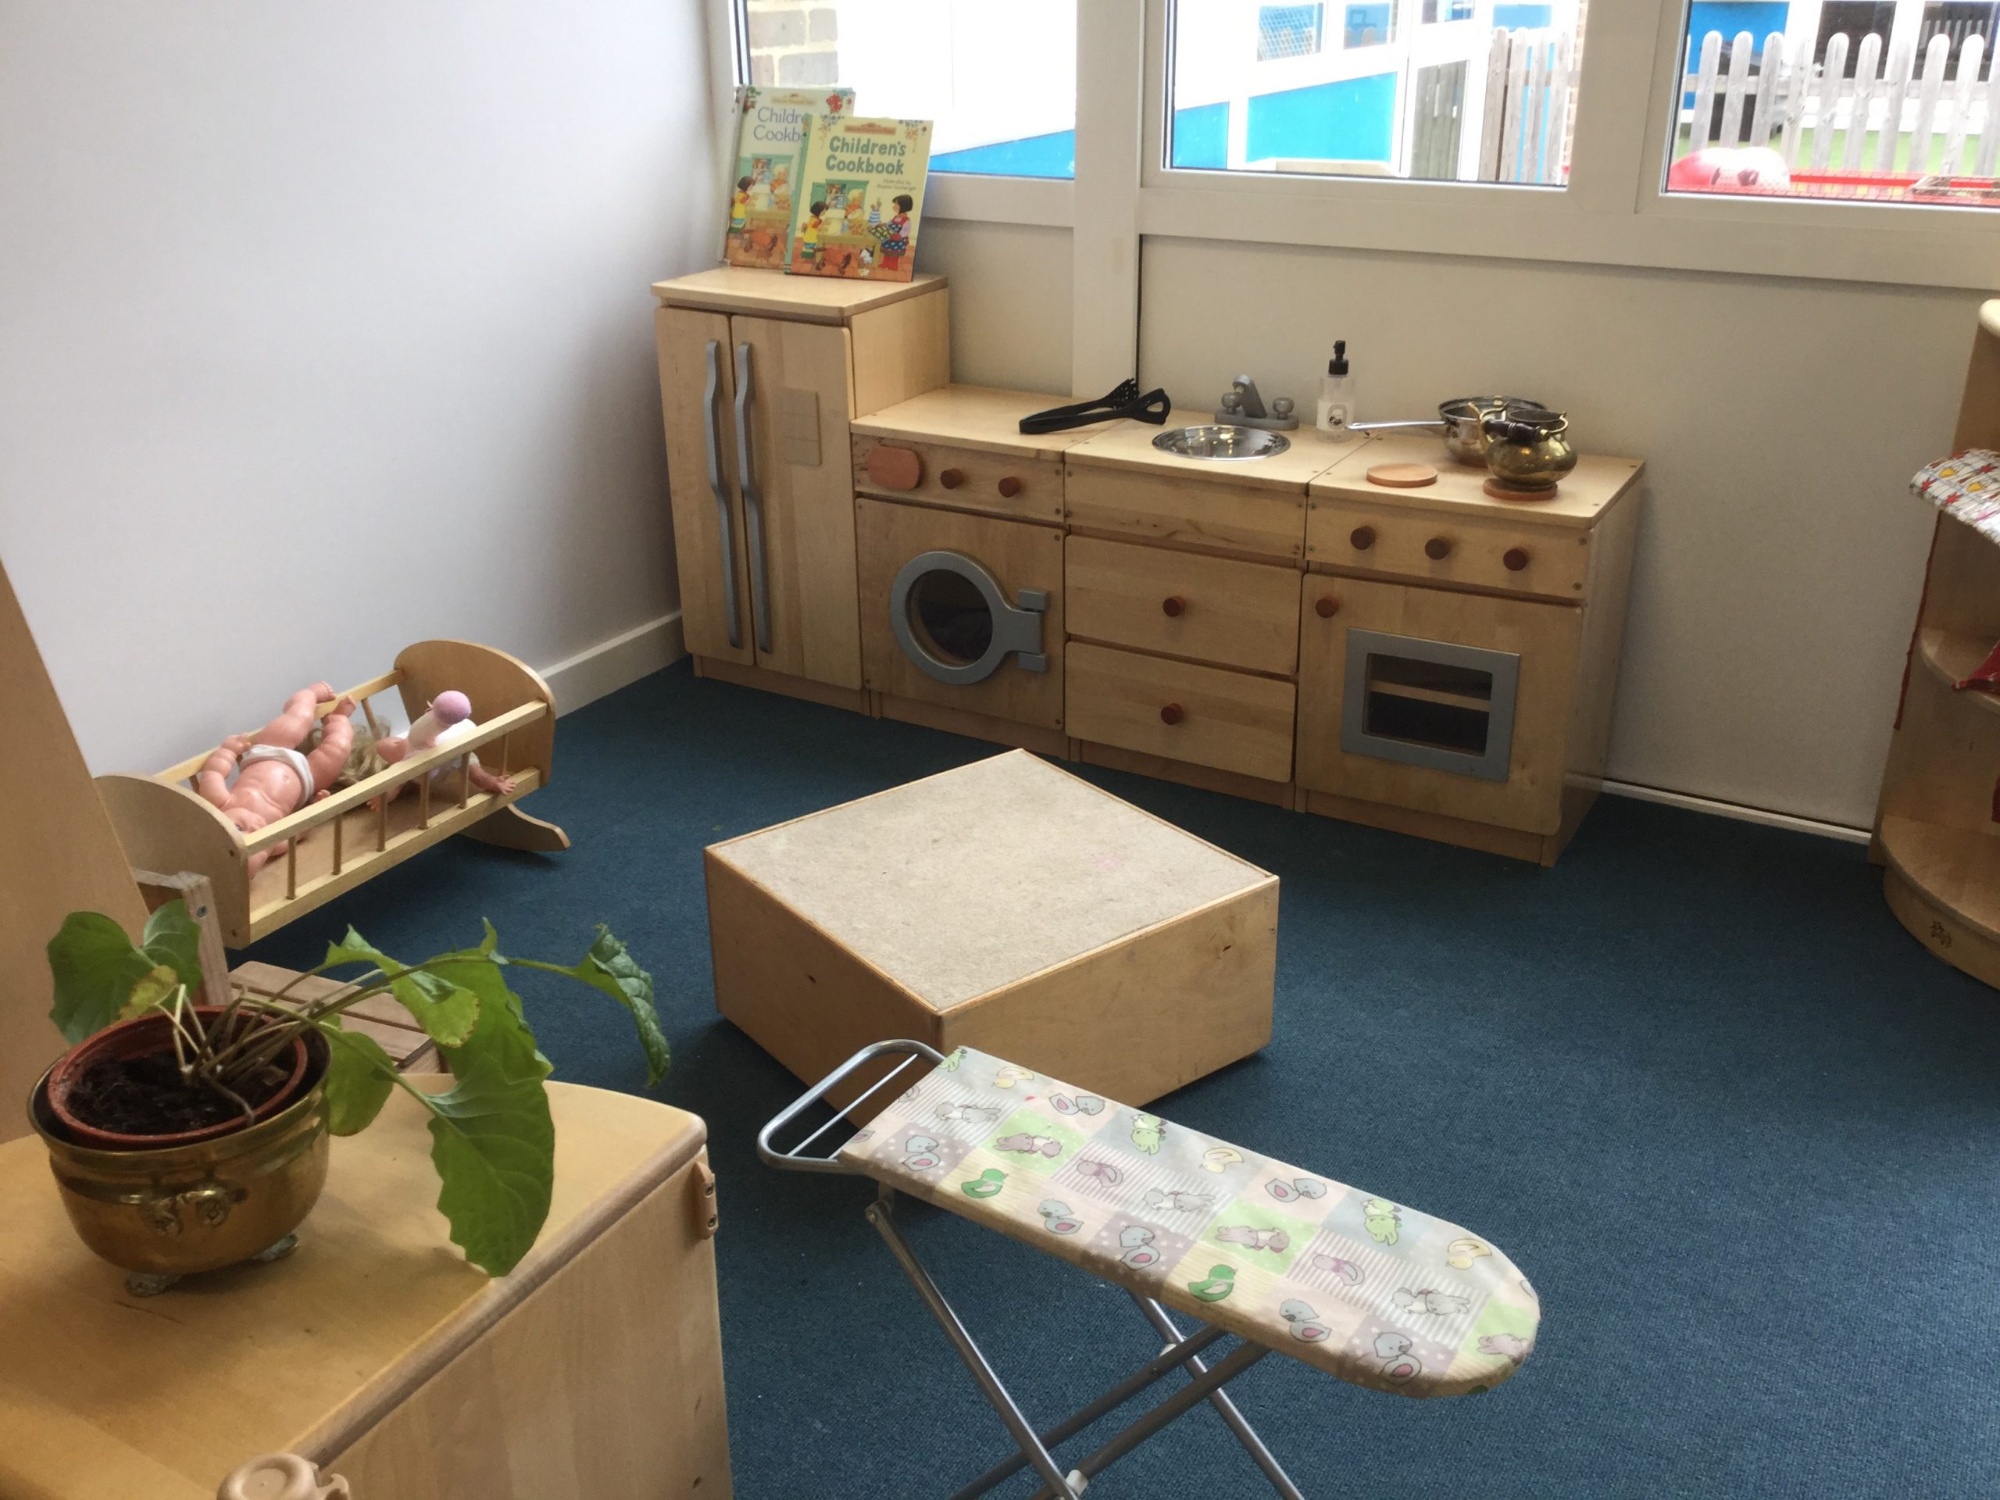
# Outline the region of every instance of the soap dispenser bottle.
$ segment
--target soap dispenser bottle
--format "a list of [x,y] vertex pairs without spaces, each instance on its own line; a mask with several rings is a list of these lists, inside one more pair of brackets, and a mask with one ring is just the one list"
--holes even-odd
[[1316,425],[1321,431],[1344,436],[1347,432],[1353,417],[1354,383],[1350,375],[1344,340],[1335,342],[1333,356],[1322,379],[1317,404]]

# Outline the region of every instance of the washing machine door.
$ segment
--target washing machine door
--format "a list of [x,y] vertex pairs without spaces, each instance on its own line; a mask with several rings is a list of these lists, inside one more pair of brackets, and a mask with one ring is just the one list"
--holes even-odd
[[1046,673],[1048,662],[1043,650],[1043,625],[1050,598],[1046,590],[1021,590],[1011,606],[997,581],[980,563],[961,553],[941,549],[911,557],[894,578],[889,601],[890,623],[899,647],[913,664],[938,682],[955,685],[976,684],[992,676],[1011,654],[1023,670]]

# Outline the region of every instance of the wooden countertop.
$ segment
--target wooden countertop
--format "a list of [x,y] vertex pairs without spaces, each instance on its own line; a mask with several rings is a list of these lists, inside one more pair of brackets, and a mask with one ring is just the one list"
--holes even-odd
[[[1311,496],[1393,504],[1410,509],[1453,513],[1482,512],[1515,523],[1554,525],[1574,529],[1591,527],[1616,502],[1633,491],[1644,464],[1639,460],[1585,454],[1548,501],[1509,501],[1496,499],[1484,492],[1487,471],[1458,464],[1447,457],[1442,437],[1426,433],[1399,432],[1368,435],[1368,441],[1314,478],[1309,486]],[[1439,471],[1436,483],[1418,488],[1383,487],[1367,482],[1366,471],[1380,463],[1426,463]]]
[[1064,451],[1118,424],[1114,419],[1058,433],[1025,436],[1017,428],[1022,417],[1070,402],[1075,398],[952,384],[935,389],[851,422],[851,431],[864,436],[935,442],[976,450],[1059,459]]
[[789,275],[779,270],[722,266],[653,284],[652,292],[663,306],[779,316],[794,320],[830,323],[845,323],[861,312],[939,290],[947,284],[943,276],[920,273],[907,282]]
[[1253,460],[1223,461],[1192,459],[1154,449],[1152,442],[1160,433],[1181,427],[1213,424],[1215,415],[1209,411],[1175,408],[1161,427],[1128,420],[1068,449],[1070,464],[1150,471],[1217,483],[1302,492],[1313,478],[1356,450],[1361,444],[1352,436],[1337,440],[1307,425],[1284,433],[1291,446],[1283,453]]
[[222,1477],[237,1463],[268,1450],[330,1456],[450,1360],[701,1149],[707,1132],[699,1117],[637,1097],[551,1082],[557,1136],[554,1202],[537,1245],[510,1275],[493,1280],[464,1261],[433,1205],[438,1193],[422,1108],[397,1092],[373,1127],[354,1137],[333,1140],[327,1189],[301,1228],[299,1249],[285,1262],[209,1273],[156,1298],[134,1299],[123,1290],[123,1273],[89,1254],[68,1225],[38,1137],[0,1145],[0,1343],[0,1495],[211,1500]]

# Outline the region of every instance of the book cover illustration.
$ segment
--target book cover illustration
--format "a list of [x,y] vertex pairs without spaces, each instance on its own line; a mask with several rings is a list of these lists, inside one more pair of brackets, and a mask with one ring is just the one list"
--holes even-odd
[[794,274],[904,281],[910,280],[930,150],[931,122],[829,115],[812,118],[800,157],[790,252],[784,268]]
[[730,212],[723,259],[730,265],[769,268],[783,267],[794,208],[793,187],[807,121],[814,117],[838,118],[852,112],[852,89],[776,89],[746,86],[737,89],[738,145],[730,189]]

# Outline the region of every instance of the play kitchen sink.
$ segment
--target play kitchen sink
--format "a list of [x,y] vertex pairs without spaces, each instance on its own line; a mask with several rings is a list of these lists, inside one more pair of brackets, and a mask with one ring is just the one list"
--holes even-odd
[[1204,424],[1164,431],[1152,439],[1152,446],[1160,451],[1191,459],[1230,461],[1258,459],[1283,453],[1291,446],[1290,440],[1280,433],[1266,429],[1229,424]]

